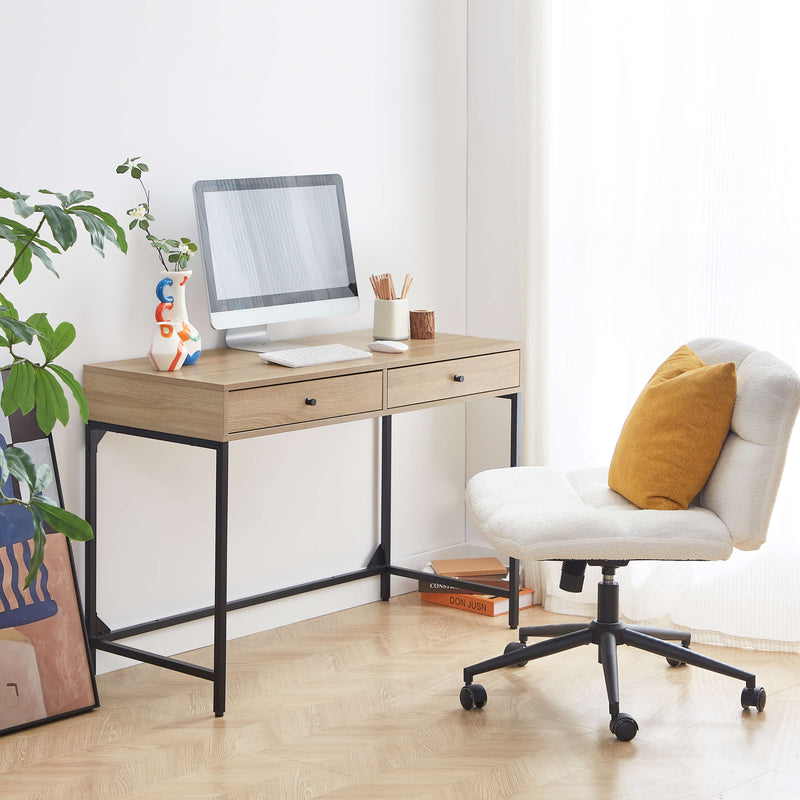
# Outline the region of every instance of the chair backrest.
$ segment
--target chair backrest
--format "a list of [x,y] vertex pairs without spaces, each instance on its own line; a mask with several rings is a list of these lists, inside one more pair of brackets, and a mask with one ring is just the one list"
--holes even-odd
[[728,527],[735,546],[743,550],[756,550],[766,539],[769,522],[782,474],[791,433],[800,404],[800,380],[792,368],[772,354],[731,340],[704,338],[687,343],[708,365],[733,361],[737,372],[737,391],[730,430],[714,469],[695,503],[714,512]]

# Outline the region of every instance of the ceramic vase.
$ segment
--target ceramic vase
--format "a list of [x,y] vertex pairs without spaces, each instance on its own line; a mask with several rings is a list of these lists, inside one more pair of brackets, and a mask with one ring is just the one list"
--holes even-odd
[[162,271],[161,276],[156,288],[156,294],[159,300],[155,315],[158,323],[171,321],[177,334],[182,335],[188,333],[188,338],[182,341],[187,355],[182,364],[189,365],[194,364],[199,358],[201,351],[201,341],[199,331],[189,320],[186,305],[185,292],[187,282],[193,273],[190,269],[181,271]]
[[160,371],[174,371],[180,369],[186,361],[188,353],[186,342],[190,340],[190,332],[182,327],[178,329],[174,323],[167,321],[157,322],[158,329],[152,340],[148,355],[155,368]]

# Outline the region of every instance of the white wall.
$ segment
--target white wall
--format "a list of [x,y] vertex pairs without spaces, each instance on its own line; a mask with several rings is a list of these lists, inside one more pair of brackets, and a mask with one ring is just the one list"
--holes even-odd
[[[0,63],[7,100],[0,135],[3,163],[0,184],[16,190],[89,188],[99,205],[120,217],[141,199],[131,179],[115,175],[114,167],[127,156],[142,156],[152,168],[148,177],[156,234],[197,237],[190,187],[196,179],[329,172],[343,174],[358,278],[366,301],[358,316],[280,326],[272,334],[281,337],[371,326],[367,275],[373,272],[415,273],[413,304],[436,309],[437,329],[465,333],[467,220],[467,4],[462,0],[269,0],[145,1],[134,5],[93,0],[66,3],[0,0],[4,31]],[[377,509],[373,499],[377,473],[375,420],[236,443],[231,448],[230,597],[354,568],[366,562],[377,542]],[[206,451],[107,435],[100,447],[98,543],[100,566],[99,609],[113,627],[210,602],[214,458]],[[80,376],[82,364],[144,355],[150,340],[158,269],[155,254],[142,238],[133,236],[127,259],[114,251],[102,262],[85,243],[59,260],[60,281],[42,269],[20,290],[7,290],[26,314],[46,309],[54,321],[71,320],[79,335],[63,362]],[[465,409],[457,406],[395,418],[395,555],[424,563],[422,552],[463,542]],[[378,597],[376,581],[367,581],[230,615],[229,628],[233,636]],[[55,435],[67,506],[79,513],[83,507],[83,430],[77,418]],[[140,643],[169,653],[210,642],[206,622],[153,635]],[[210,329],[199,262],[187,294],[190,311],[207,347],[221,346],[220,336]],[[100,670],[130,663],[102,655]],[[428,461],[431,472],[408,468]],[[75,551],[82,572],[82,547]]]
[[[472,335],[504,338],[523,342],[525,336],[525,315],[528,202],[530,135],[528,123],[529,85],[529,5],[525,1],[469,0],[468,94],[467,283],[467,332]],[[509,466],[509,402],[487,398],[470,404],[467,410],[467,477],[485,469]],[[470,519],[467,523],[467,539],[473,545],[486,544]]]

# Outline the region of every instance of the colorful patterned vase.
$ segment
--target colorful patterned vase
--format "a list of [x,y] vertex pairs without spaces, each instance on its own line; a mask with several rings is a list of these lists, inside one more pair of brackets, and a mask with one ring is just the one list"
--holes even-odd
[[[201,354],[201,341],[199,331],[189,320],[186,308],[185,292],[186,284],[193,273],[190,269],[176,272],[162,271],[160,280],[156,288],[156,294],[159,300],[159,304],[156,308],[155,317],[157,322],[172,322],[176,330],[181,336],[187,332],[189,337],[183,340],[186,354],[183,364],[188,365],[195,364]],[[179,365],[169,369],[179,369]]]
[[175,323],[166,321],[157,323],[158,330],[153,338],[148,354],[151,362],[158,371],[174,371],[180,369],[186,361],[188,352],[186,342],[190,340],[190,331],[185,324],[179,329]]

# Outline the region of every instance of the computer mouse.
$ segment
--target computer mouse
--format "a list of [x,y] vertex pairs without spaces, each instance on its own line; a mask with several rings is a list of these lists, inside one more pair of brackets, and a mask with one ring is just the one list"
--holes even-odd
[[392,353],[400,353],[408,350],[408,345],[399,341],[394,341],[378,340],[368,344],[369,349],[379,352]]

